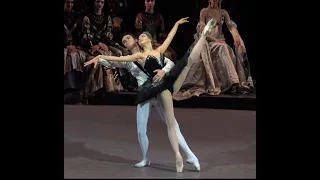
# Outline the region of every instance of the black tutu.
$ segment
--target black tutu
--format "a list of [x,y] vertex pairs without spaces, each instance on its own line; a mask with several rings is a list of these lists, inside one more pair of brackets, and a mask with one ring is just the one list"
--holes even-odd
[[152,71],[159,69],[162,69],[164,64],[164,58],[163,54],[160,54],[160,59],[161,65],[159,62],[154,56],[148,56],[144,68],[137,62],[136,63],[136,64],[144,73],[148,75],[148,80],[142,85],[138,87],[138,90],[136,99],[135,104],[139,104],[149,100],[152,98],[157,96],[158,94],[167,89],[172,93],[173,91],[173,85],[186,65],[187,65],[188,59],[190,53],[188,51],[177,63],[170,71],[170,72],[165,75],[160,82],[152,82],[152,78],[157,74]]

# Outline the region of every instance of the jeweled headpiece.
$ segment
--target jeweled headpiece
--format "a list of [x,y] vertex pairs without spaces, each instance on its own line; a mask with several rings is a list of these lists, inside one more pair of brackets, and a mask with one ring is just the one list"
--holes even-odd
[[145,34],[151,37],[153,36],[147,31],[143,31],[145,32],[142,32],[142,34]]

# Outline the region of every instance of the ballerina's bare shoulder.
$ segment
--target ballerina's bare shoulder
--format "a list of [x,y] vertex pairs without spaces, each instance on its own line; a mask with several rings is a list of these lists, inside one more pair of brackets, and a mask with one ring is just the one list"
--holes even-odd
[[140,57],[142,57],[138,59],[138,61],[144,68],[145,63],[149,56],[151,56],[155,57],[159,62],[160,58],[160,52],[157,50],[153,50],[149,52],[141,52]]

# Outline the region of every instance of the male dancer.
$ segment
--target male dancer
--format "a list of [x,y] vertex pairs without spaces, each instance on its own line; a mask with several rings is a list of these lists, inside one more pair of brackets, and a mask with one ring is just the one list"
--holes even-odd
[[[162,120],[165,121],[164,109],[161,100],[154,98],[146,102],[138,104],[137,111],[137,125],[138,137],[139,143],[141,147],[143,155],[143,160],[135,165],[135,167],[143,167],[150,164],[147,155],[149,143],[147,135],[147,122],[149,117],[150,109],[150,105],[154,105],[158,112]],[[141,86],[149,77],[134,63],[138,62],[124,62],[108,61],[103,59],[99,59],[98,62],[103,65],[111,67],[124,68],[128,69],[132,75],[136,78],[139,86]],[[197,171],[200,171],[200,165],[198,159],[190,149],[187,144],[181,132],[177,120],[175,127],[178,138],[179,144],[182,149],[187,155],[187,162],[194,165]],[[204,29],[203,34],[197,43],[194,47],[192,53],[186,53],[187,57],[183,58],[188,58],[188,62],[198,58],[200,55],[201,49],[205,42],[206,36],[211,30],[214,24],[208,23]],[[133,35],[128,33],[123,36],[122,41],[123,45],[128,48],[131,53],[136,53],[141,51],[137,43],[137,39]],[[173,63],[166,57],[164,63],[165,62],[166,66],[160,70],[154,70],[158,73],[152,80],[159,80],[173,67]]]

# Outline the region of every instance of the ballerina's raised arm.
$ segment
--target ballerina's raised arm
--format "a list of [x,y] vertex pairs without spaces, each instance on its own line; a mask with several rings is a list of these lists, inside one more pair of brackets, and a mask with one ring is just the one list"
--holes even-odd
[[181,24],[183,24],[190,21],[186,20],[190,17],[186,17],[184,18],[183,18],[177,21],[174,26],[171,30],[164,42],[155,50],[159,51],[160,53],[164,53],[167,49],[172,41],[177,31],[178,27]]

